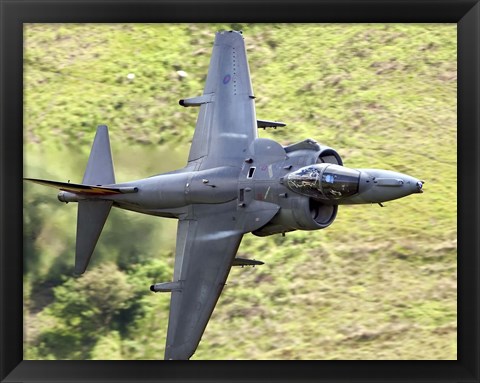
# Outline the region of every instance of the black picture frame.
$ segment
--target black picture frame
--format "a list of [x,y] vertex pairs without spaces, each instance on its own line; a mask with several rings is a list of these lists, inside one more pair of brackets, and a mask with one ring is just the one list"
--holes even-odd
[[[256,1],[228,0],[111,1],[105,0],[56,1],[40,0],[34,1],[0,0],[1,28],[1,93],[0,97],[1,193],[0,271],[1,275],[0,362],[0,378],[2,382],[79,382],[120,381],[124,382],[157,381],[300,381],[304,380],[368,382],[373,381],[431,381],[480,382],[479,326],[479,213],[480,41],[480,6],[478,0],[386,0],[380,1],[366,0],[306,1],[260,0]],[[427,23],[444,22],[457,23],[458,29],[458,330],[458,361],[307,361],[301,362],[269,361],[218,362],[140,361],[23,361],[22,228],[22,192],[23,134],[22,119],[23,97],[22,81],[23,23],[51,22],[219,22],[241,22],[382,22]]]

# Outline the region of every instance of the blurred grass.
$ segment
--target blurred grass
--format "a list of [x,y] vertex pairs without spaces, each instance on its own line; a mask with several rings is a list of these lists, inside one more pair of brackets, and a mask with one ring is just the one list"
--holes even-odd
[[[426,180],[425,193],[385,204],[384,209],[374,205],[340,207],[336,222],[326,230],[260,238],[246,234],[238,254],[267,262],[263,267],[232,269],[229,280],[193,359],[456,359],[456,256],[456,192],[456,25],[452,24],[116,24],[25,24],[24,79],[24,176],[80,182],[97,124],[109,125],[118,182],[180,168],[185,164],[198,110],[178,107],[179,99],[202,94],[215,31],[222,29],[243,29],[247,47],[258,118],[286,121],[288,127],[258,132],[260,136],[274,139],[285,145],[310,137],[337,149],[347,167],[392,169]],[[166,333],[169,296],[149,294],[148,285],[156,279],[141,270],[157,258],[172,273],[176,222],[114,210],[106,225],[89,270],[93,272],[106,262],[114,262],[135,281],[141,310],[132,318],[119,318],[90,346],[69,358],[103,359],[108,348],[117,359],[162,359]],[[72,279],[76,204],[59,205],[53,192],[34,185],[25,185],[24,210],[26,359],[54,358],[40,343],[42,331],[55,331],[54,314],[50,314],[55,300],[54,291]],[[187,72],[187,77],[178,76],[179,69]]]

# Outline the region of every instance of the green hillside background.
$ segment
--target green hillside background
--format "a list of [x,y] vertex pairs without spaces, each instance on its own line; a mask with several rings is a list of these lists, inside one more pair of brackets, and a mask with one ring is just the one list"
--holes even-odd
[[[335,224],[322,231],[290,233],[263,238],[245,234],[238,255],[265,261],[262,267],[233,269],[193,359],[392,359],[457,359],[457,236],[456,107],[457,76],[456,24],[24,24],[24,176],[81,183],[97,124],[109,125],[117,182],[140,178],[185,166],[198,109],[179,107],[178,99],[200,95],[205,81],[215,30],[243,29],[256,101],[257,118],[285,121],[288,127],[258,132],[260,137],[269,137],[285,145],[310,138],[335,148],[349,167],[390,169],[425,180],[424,193],[384,204],[340,207]],[[168,318],[169,294],[151,294],[149,284],[172,279],[176,222],[113,209],[107,222],[86,275],[73,277],[76,221],[76,204],[58,203],[55,190],[24,183],[24,359],[163,359]]]

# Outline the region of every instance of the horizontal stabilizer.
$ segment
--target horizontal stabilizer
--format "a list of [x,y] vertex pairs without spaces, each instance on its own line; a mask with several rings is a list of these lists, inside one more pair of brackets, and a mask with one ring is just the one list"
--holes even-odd
[[247,266],[251,266],[262,265],[265,263],[261,261],[247,259],[238,257],[236,257],[233,262],[232,265],[233,266],[240,266],[242,267]]
[[257,120],[257,127],[265,129],[266,128],[270,128],[285,127],[286,125],[286,124],[282,122],[273,121],[263,120]]
[[60,182],[40,179],[24,178],[24,180],[55,188],[60,190],[74,193],[78,194],[99,195],[109,195],[114,194],[133,193],[138,192],[138,188],[134,187],[108,187],[98,186],[79,184]]

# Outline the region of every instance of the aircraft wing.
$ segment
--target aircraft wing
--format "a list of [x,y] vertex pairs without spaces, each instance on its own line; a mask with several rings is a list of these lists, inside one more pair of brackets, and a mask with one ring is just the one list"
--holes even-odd
[[271,203],[256,201],[252,204],[252,208],[236,209],[236,200],[229,203],[217,205],[213,210],[212,206],[193,205],[192,210],[185,219],[181,219],[178,224],[177,239],[173,282],[155,284],[159,291],[171,291],[170,311],[165,354],[165,359],[189,359],[194,352],[201,338],[218,299],[222,291],[244,233],[265,225],[278,211],[278,206]]
[[[253,199],[239,206],[237,199],[223,204],[206,204],[190,205],[187,214],[179,219],[173,282],[155,284],[150,288],[154,291],[171,291],[170,313],[165,354],[165,359],[189,359],[196,349],[224,286],[242,238],[243,234],[257,229],[269,222],[279,209],[278,205],[246,197]],[[217,32],[203,96],[180,100],[182,106],[199,106],[200,110],[189,155],[189,169],[201,170],[224,166],[241,167],[252,143],[257,137],[257,124],[253,94],[243,36],[238,32]]]
[[190,151],[188,162],[198,162],[197,171],[224,165],[238,166],[238,158],[244,159],[247,148],[257,136],[257,126],[254,99],[244,41],[242,34],[235,31],[223,31],[216,34],[204,92],[202,96],[179,101],[183,106],[200,106],[200,110]]

